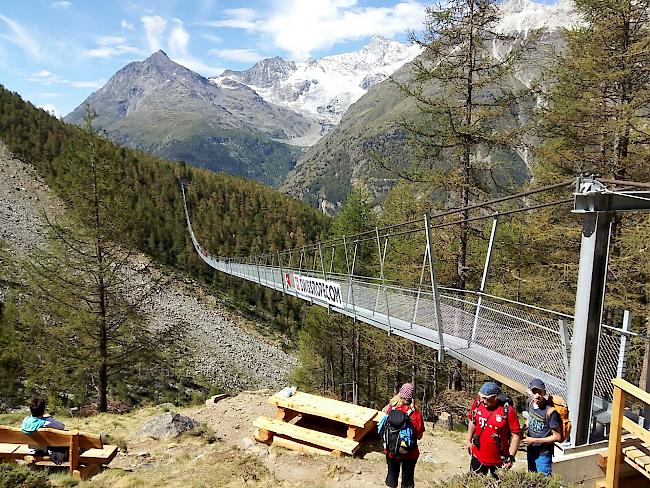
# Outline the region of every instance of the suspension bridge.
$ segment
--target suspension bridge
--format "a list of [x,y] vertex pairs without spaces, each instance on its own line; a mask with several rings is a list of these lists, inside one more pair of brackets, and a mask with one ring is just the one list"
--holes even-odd
[[[584,215],[576,314],[569,315],[485,293],[498,222],[504,215],[571,201],[565,200],[479,217],[493,219],[480,290],[473,291],[438,286],[431,230],[437,226],[427,214],[422,219],[299,248],[243,258],[214,256],[201,245],[191,225],[185,188],[181,185],[188,228],[194,247],[203,261],[214,269],[296,297],[437,350],[439,358],[452,357],[523,393],[531,378],[540,378],[546,383],[548,391],[568,397],[574,428],[573,443],[582,444],[588,442],[595,414],[607,411],[612,395],[611,379],[624,374],[630,319],[627,313],[622,328],[601,324],[601,317],[611,217],[615,211],[644,210],[647,199],[642,192],[612,192],[597,180],[580,178],[577,182],[574,197],[574,211]],[[405,235],[420,235],[423,254],[419,283],[409,286],[388,281],[385,272],[389,242]],[[360,253],[364,246],[373,245],[377,263],[375,277],[356,274]],[[495,203],[562,186],[553,186],[488,202]],[[345,263],[343,273],[334,264],[336,259]],[[458,209],[433,216],[438,217],[455,213]],[[466,208],[479,208],[481,204]]]

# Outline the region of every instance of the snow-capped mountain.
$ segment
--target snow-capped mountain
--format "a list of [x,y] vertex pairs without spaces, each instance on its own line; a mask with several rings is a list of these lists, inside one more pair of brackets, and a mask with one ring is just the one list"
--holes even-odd
[[246,71],[227,70],[218,77],[210,79],[215,85],[226,86],[233,81],[246,85],[254,90],[267,102],[283,106],[316,119],[321,125],[320,134],[311,134],[301,140],[309,139],[313,142],[339,122],[348,107],[366,93],[370,87],[384,80],[394,72],[421,52],[418,46],[404,44],[376,36],[360,50],[297,63],[277,57],[262,60]]
[[576,25],[579,20],[572,0],[560,0],[554,5],[544,5],[528,0],[507,0],[500,6],[500,20],[495,29],[499,33],[512,35],[525,36],[531,31],[544,28],[551,32],[564,28],[570,28]]
[[[408,99],[393,83],[383,81],[353,104],[337,126],[303,154],[295,168],[291,171],[281,189],[284,193],[318,206],[329,213],[335,213],[351,188],[358,182],[364,182],[380,202],[396,182],[394,175],[379,170],[371,154],[375,151],[385,158],[390,166],[397,167],[410,161],[407,140],[399,128],[401,120],[415,121],[420,114],[412,99]],[[581,21],[571,0],[559,0],[555,5],[543,5],[527,0],[505,0],[500,6],[499,20],[492,29],[513,39],[496,39],[483,47],[499,60],[517,43],[539,29],[545,29],[529,52],[518,61],[511,78],[502,80],[506,89],[519,89],[524,86],[530,87],[532,82],[553,83],[546,76],[555,54],[564,44],[562,29],[579,25]],[[501,163],[496,168],[504,179],[521,183],[528,178],[532,155],[525,150],[514,145],[506,151],[488,156]],[[530,109],[536,101],[531,94],[518,105],[515,116],[502,122],[515,126],[530,117]],[[408,83],[411,76],[409,64],[391,74],[400,82]],[[434,94],[438,88],[433,80],[424,90]]]

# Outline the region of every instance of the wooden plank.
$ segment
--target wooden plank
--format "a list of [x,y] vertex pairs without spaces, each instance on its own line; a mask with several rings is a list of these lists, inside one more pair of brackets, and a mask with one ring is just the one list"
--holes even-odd
[[319,396],[301,392],[297,392],[288,398],[279,394],[275,394],[269,398],[269,403],[276,406],[341,422],[347,425],[351,425],[359,427],[364,427],[368,421],[372,420],[377,414],[377,410]]
[[294,451],[312,455],[332,455],[333,451],[299,441],[280,436],[274,436],[272,445],[282,447]]
[[642,467],[638,465],[632,460],[625,458],[626,463],[640,473],[649,478],[650,478],[650,475],[647,470],[646,470]]
[[18,447],[18,445],[14,444],[0,443],[0,457],[8,457],[8,455],[12,454]]
[[638,399],[645,403],[646,405],[650,405],[650,393],[645,391],[630,383],[626,381],[621,378],[616,378],[612,380],[612,384],[617,387]]
[[[55,429],[43,428],[31,434],[26,434],[19,428],[0,425],[0,443],[19,444],[26,444],[38,446],[51,446],[68,447],[70,443],[70,431],[63,431]],[[79,448],[101,448],[102,446],[100,435],[88,433],[79,433]]]
[[359,441],[368,434],[371,430],[376,429],[376,423],[372,420],[367,423],[365,427],[361,428],[354,426],[348,426],[347,434],[347,438],[352,440]]
[[637,448],[633,447],[633,448],[626,449],[625,454],[625,455],[628,459],[635,460],[636,458],[646,456],[647,454]]
[[624,417],[622,420],[622,427],[633,435],[641,440],[646,443],[650,443],[650,431],[645,430],[645,429],[629,419]]
[[95,448],[85,451],[79,455],[79,460],[80,464],[107,464],[114,459],[118,451],[118,447],[113,445],[106,445],[100,449]]
[[301,413],[290,409],[281,407],[277,407],[275,416],[276,420],[280,420],[285,422],[289,422],[294,418],[301,415]]
[[618,488],[618,484],[620,472],[620,465],[623,454],[621,450],[622,444],[621,431],[624,418],[624,406],[625,394],[623,390],[615,386],[614,389],[610,428],[610,434],[608,448],[608,456],[606,472],[606,488]]
[[259,442],[266,443],[264,444],[269,444],[272,442],[273,438],[274,437],[272,432],[271,432],[266,429],[256,429],[255,433],[254,434],[254,438]]
[[644,456],[639,456],[635,458],[634,457],[634,462],[638,465],[642,467],[647,471],[648,469],[648,465],[650,465],[650,456],[646,455],[642,455]]
[[352,454],[358,449],[359,445],[357,441],[320,432],[308,429],[266,417],[258,417],[254,422],[254,426],[261,429],[265,429],[270,431],[296,440],[300,440],[314,445],[323,447],[332,450],[337,450],[348,454]]
[[[76,431],[71,431],[69,449],[69,468],[71,475],[75,476],[79,469],[79,442],[78,431],[74,430]],[[79,479],[81,476],[79,472]]]

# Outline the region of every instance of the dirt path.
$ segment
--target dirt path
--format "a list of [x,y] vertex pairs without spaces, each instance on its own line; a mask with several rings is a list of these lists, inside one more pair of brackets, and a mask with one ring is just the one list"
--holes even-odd
[[[298,454],[281,448],[271,447],[255,442],[253,420],[260,415],[274,417],[274,407],[268,404],[268,397],[274,392],[267,390],[243,393],[213,405],[183,409],[179,412],[206,424],[214,433],[216,440],[226,446],[258,457],[279,483],[286,482],[293,486],[315,486],[331,488],[352,487],[366,488],[383,487],[386,471],[384,455],[381,451],[378,436],[363,444],[362,449],[365,453],[360,456],[339,458],[324,456],[311,456]],[[425,435],[419,443],[421,454],[416,470],[416,482],[430,482],[444,479],[466,471],[469,460],[464,448],[464,434],[436,429],[427,421]],[[111,467],[123,467],[136,471],[156,462],[156,447],[150,440],[138,441],[129,441],[129,453],[115,460]],[[173,452],[187,449],[187,445],[173,442],[160,452],[167,456],[174,456]]]

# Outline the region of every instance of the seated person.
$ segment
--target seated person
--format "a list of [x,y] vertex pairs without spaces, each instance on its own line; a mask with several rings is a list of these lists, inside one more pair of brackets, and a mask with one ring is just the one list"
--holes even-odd
[[[34,398],[30,404],[30,409],[31,415],[26,417],[23,421],[21,429],[25,434],[30,434],[37,431],[41,428],[49,428],[63,430],[65,429],[64,424],[50,416],[45,416],[47,400],[43,398]],[[54,463],[58,465],[68,460],[69,453],[68,448],[63,446],[59,447],[47,447],[47,452]]]

